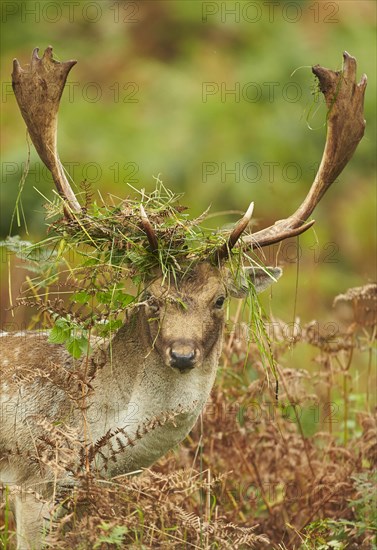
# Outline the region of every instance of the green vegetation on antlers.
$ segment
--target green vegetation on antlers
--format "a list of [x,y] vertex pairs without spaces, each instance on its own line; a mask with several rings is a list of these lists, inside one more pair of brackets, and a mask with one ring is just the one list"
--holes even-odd
[[[16,305],[24,305],[36,309],[38,313],[34,318],[34,325],[53,326],[48,340],[55,344],[64,344],[73,357],[78,358],[88,353],[90,336],[94,332],[101,337],[110,337],[122,324],[125,310],[140,304],[145,283],[154,271],[159,269],[167,282],[176,280],[187,272],[197,262],[214,258],[216,250],[227,241],[228,231],[210,229],[202,226],[209,209],[196,219],[190,219],[185,207],[180,205],[181,195],[175,194],[164,186],[160,179],[156,178],[155,190],[150,194],[131,188],[136,198],[117,199],[111,196],[112,205],[99,204],[93,199],[90,187],[84,182],[81,186],[81,201],[84,206],[82,212],[69,218],[62,216],[63,202],[57,194],[55,200],[46,203],[47,219],[56,218],[48,227],[49,237],[35,244],[11,236],[0,244],[27,262],[27,269],[35,274],[33,278],[28,277]],[[228,264],[236,284],[245,284],[245,280],[241,278],[241,269],[244,264],[256,263],[252,251],[239,247],[234,249],[228,260]],[[249,282],[250,321],[262,338],[264,332],[262,320],[262,312],[252,286]],[[145,211],[157,237],[159,246],[157,251],[153,251],[147,240],[141,221],[141,204]],[[265,355],[268,364],[273,365],[267,346]]]

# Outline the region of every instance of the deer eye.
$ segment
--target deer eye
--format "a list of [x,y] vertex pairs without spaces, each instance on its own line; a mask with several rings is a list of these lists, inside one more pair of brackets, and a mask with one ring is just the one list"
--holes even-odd
[[215,308],[220,309],[221,309],[225,301],[225,296],[219,296],[215,302]]

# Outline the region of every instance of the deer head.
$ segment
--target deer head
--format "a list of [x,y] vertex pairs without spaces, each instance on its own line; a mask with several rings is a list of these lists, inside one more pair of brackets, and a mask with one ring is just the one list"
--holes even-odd
[[[195,367],[201,367],[213,350],[221,341],[224,323],[224,305],[228,297],[242,298],[247,296],[251,283],[257,292],[261,292],[280,277],[282,272],[280,268],[246,268],[237,288],[229,270],[212,265],[208,262],[201,262],[172,284],[163,284],[160,276],[149,284],[145,293],[145,301],[144,316],[147,321],[145,331],[149,340],[149,345],[157,351],[165,364],[182,373],[188,372]],[[250,280],[249,284],[246,275]]]

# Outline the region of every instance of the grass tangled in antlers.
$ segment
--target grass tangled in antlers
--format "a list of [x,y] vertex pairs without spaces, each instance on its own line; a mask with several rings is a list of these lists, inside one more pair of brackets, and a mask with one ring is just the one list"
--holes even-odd
[[[83,266],[88,265],[98,267],[106,265],[116,271],[122,271],[124,276],[143,280],[155,268],[159,267],[164,277],[173,276],[174,279],[197,262],[212,258],[216,250],[227,241],[228,231],[208,229],[201,225],[208,213],[208,208],[200,217],[190,220],[185,207],[180,204],[181,194],[175,194],[166,188],[157,177],[155,190],[150,194],[132,188],[138,195],[136,199],[128,198],[110,206],[104,204],[100,205],[93,201],[90,186],[83,184],[84,207],[79,215],[75,215],[72,219],[61,217],[49,226],[49,232],[54,232],[54,235],[30,248],[28,256],[32,261],[35,252],[47,247],[51,251],[72,249],[83,257]],[[152,251],[141,223],[141,204],[146,212],[160,245],[157,251]],[[250,260],[249,255],[240,250],[233,251],[231,262],[236,269],[241,260]],[[59,200],[59,204],[51,203],[46,205],[49,217],[61,214],[62,206]]]
[[[125,310],[137,306],[143,300],[142,293],[146,281],[156,269],[160,270],[164,280],[173,282],[188,271],[197,262],[213,258],[217,249],[227,241],[229,230],[212,230],[201,225],[208,213],[208,209],[198,218],[190,219],[185,207],[180,204],[181,195],[175,194],[166,188],[158,177],[155,190],[150,194],[134,189],[137,198],[126,198],[115,203],[116,197],[111,197],[112,205],[98,204],[93,198],[90,186],[84,182],[81,186],[82,212],[69,218],[62,216],[63,204],[60,197],[46,204],[47,219],[56,218],[48,227],[48,238],[34,244],[16,237],[10,237],[0,244],[27,262],[27,269],[34,274],[33,279],[28,275],[14,307],[22,305],[34,308],[37,312],[30,328],[53,327],[50,336],[51,343],[65,344],[69,352],[77,358],[88,352],[88,344],[93,328],[98,336],[109,337],[122,325]],[[243,264],[257,263],[251,252],[239,247],[233,250],[228,263],[236,282],[240,280]],[[250,322],[259,331],[261,342],[264,331],[261,311],[254,291],[250,283],[250,298],[253,304]],[[144,209],[153,228],[159,244],[157,252],[151,249],[141,221],[141,204]]]

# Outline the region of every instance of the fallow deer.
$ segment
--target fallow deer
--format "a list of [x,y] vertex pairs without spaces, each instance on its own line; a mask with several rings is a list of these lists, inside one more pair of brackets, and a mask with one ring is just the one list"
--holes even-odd
[[[229,296],[243,298],[248,288],[239,281],[236,286],[226,263],[235,247],[263,247],[300,234],[313,225],[314,221],[306,222],[321,198],[349,161],[364,133],[363,101],[367,77],[356,83],[356,60],[345,51],[343,70],[337,72],[318,66],[313,67],[328,106],[327,135],[322,161],[309,193],[295,213],[271,226],[241,238],[251,218],[252,204],[225,241],[212,256],[198,261],[174,281],[164,279],[158,270],[152,275],[143,301],[127,315],[126,321],[105,347],[95,347],[92,356],[81,362],[74,359],[61,345],[48,343],[46,333],[34,332],[1,334],[1,392],[2,424],[0,442],[0,460],[1,482],[9,486],[11,506],[16,520],[18,549],[39,548],[43,545],[41,530],[44,518],[49,516],[57,472],[39,457],[39,443],[46,439],[46,426],[59,423],[74,433],[82,450],[74,460],[76,465],[87,465],[93,451],[91,467],[100,475],[112,476],[148,467],[185,438],[194,425],[210,393],[215,378],[220,355],[224,322],[223,304]],[[50,171],[63,202],[66,219],[84,219],[85,215],[66,177],[56,148],[57,113],[66,78],[75,61],[61,63],[53,60],[50,46],[39,59],[37,48],[33,52],[30,65],[23,68],[14,60],[12,78],[15,95],[32,141],[40,157]],[[86,369],[88,361],[96,365],[95,374],[91,380],[85,408],[76,406],[48,373],[54,371],[75,372]],[[258,293],[282,275],[280,268],[249,268],[244,269],[243,280],[250,279]],[[146,238],[146,245],[154,252],[161,246],[145,208],[140,209],[140,231]],[[100,442],[116,441],[116,460],[111,460],[111,451]],[[63,481],[70,476],[62,473]],[[35,498],[38,493],[45,499]]]

